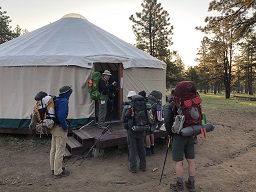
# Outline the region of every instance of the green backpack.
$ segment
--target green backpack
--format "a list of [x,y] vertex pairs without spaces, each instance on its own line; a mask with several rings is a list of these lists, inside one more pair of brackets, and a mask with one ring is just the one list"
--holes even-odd
[[154,90],[148,95],[148,103],[150,103],[152,105],[156,103],[157,101],[161,101],[162,99],[162,93],[160,91]]
[[97,71],[96,71],[92,73],[92,80],[91,78],[88,82],[88,91],[90,94],[91,99],[94,100],[99,100],[101,95],[98,88],[98,85],[101,78],[101,73]]

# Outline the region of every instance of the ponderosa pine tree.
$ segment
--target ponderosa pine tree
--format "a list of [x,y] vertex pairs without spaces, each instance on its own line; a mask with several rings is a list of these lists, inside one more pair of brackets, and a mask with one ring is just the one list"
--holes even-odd
[[6,15],[7,12],[5,11],[1,11],[1,6],[0,9],[0,44],[1,44],[10,40],[14,38],[19,36],[19,34],[15,33],[16,32],[12,30],[10,24],[12,20],[11,20],[9,16]]
[[[218,61],[221,60],[223,68],[223,81],[225,88],[226,99],[229,99],[230,97],[232,81],[233,59],[234,59],[234,49],[236,46],[236,44],[241,38],[239,26],[245,19],[242,14],[237,14],[239,11],[239,7],[236,0],[213,0],[209,6],[209,11],[216,11],[220,13],[220,16],[216,16],[206,17],[205,22],[207,23],[205,27],[196,27],[207,35],[210,34],[212,42],[219,42],[214,44],[218,45],[217,50],[219,51],[215,52],[219,54],[215,56]],[[236,10],[234,6],[236,4],[238,10]]]
[[233,21],[240,21],[233,24],[236,29],[236,33],[235,34],[236,38],[240,38],[245,36],[248,32],[250,32],[255,25],[256,21],[256,0],[214,0],[210,3],[208,11],[216,11],[221,12],[224,17],[221,19],[228,20],[226,19]]
[[170,23],[169,13],[163,9],[160,2],[159,4],[156,0],[143,0],[142,7],[142,12],[136,12],[136,14],[129,17],[130,20],[134,23],[132,29],[136,37],[136,46],[140,49],[161,60],[165,61],[169,59],[170,53],[169,46],[172,45],[172,40],[171,36],[173,33],[173,27]]

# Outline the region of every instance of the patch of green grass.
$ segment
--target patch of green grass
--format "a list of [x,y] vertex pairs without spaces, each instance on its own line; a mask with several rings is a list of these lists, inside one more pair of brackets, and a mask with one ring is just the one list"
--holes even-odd
[[202,101],[202,106],[205,107],[215,108],[224,109],[229,109],[238,110],[246,112],[256,112],[256,101],[251,101],[239,100],[235,98],[232,95],[230,99],[226,99],[225,96],[225,95],[204,94],[200,94],[201,97],[203,102]]
[[49,136],[42,136],[42,138],[37,137],[39,136],[23,135],[18,135],[4,134],[0,134],[0,147],[1,145],[16,146],[26,147],[33,146],[37,146],[46,144],[50,141]]
[[251,98],[255,98],[255,95],[244,94],[240,93],[235,93],[237,94],[231,94],[231,97],[237,96],[241,96]]

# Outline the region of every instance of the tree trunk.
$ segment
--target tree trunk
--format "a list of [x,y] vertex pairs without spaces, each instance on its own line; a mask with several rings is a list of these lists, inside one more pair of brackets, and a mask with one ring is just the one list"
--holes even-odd
[[223,63],[224,61],[224,78],[225,94],[225,98],[228,99],[230,98],[230,78],[229,69],[230,71],[229,63],[228,61],[226,52],[224,53],[225,55]]
[[240,78],[240,66],[238,66],[237,73],[237,93],[240,93],[241,92],[241,88],[240,85],[241,87],[240,83],[241,85]]
[[252,50],[250,56],[250,61],[248,67],[248,87],[249,95],[253,95],[252,80],[253,73],[252,64]]
[[214,94],[217,94],[217,91],[218,85],[215,81],[214,86]]
[[218,92],[220,95],[221,91],[222,85],[220,82],[218,85]]

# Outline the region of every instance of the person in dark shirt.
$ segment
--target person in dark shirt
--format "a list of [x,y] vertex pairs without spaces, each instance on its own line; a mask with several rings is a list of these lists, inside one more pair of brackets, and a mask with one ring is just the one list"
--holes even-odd
[[[102,77],[99,82],[99,91],[101,95],[99,100],[98,101],[98,127],[101,128],[107,128],[107,123],[106,125],[105,120],[107,113],[107,107],[108,99],[110,95],[110,90],[117,86],[117,84],[115,81],[111,84],[108,82],[112,74],[111,73],[109,70],[105,70],[102,74]],[[114,97],[114,95],[112,95],[110,96]]]
[[134,124],[134,113],[132,109],[133,108],[131,104],[132,98],[133,97],[137,96],[135,91],[129,91],[127,97],[129,101],[130,102],[125,102],[122,113],[122,117],[121,119],[124,124],[124,127],[127,131],[127,138],[129,153],[129,163],[130,161],[129,170],[130,172],[135,173],[137,172],[137,161],[136,157],[138,154],[139,158],[139,168],[142,172],[146,171],[146,155],[144,147],[144,143],[145,131],[137,132],[133,132],[132,128]]

